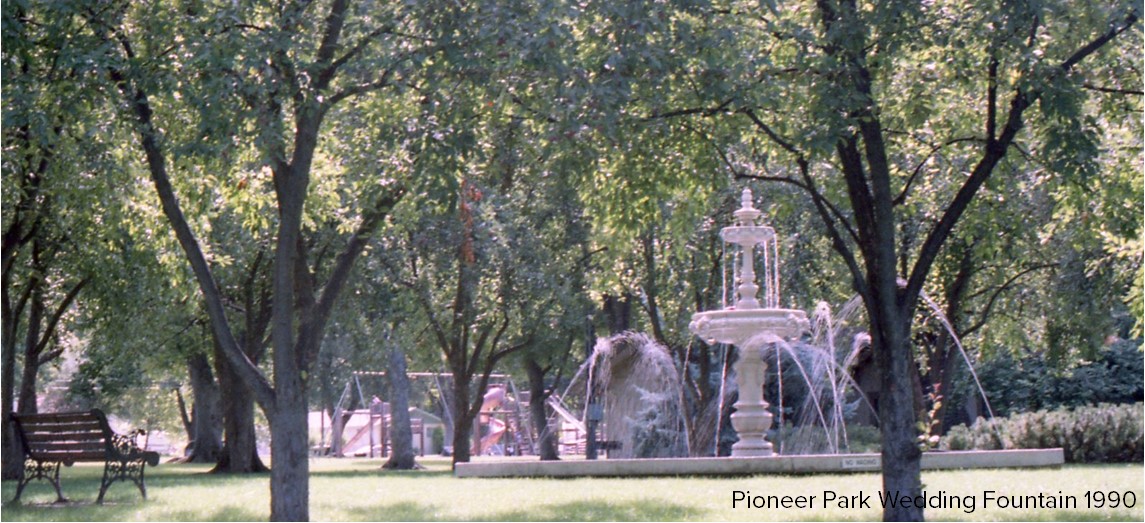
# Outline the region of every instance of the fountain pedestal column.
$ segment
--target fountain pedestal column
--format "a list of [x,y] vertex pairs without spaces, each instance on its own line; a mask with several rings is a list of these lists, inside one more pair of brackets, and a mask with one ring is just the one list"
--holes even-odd
[[773,416],[767,409],[769,404],[763,399],[763,384],[767,365],[763,360],[758,346],[740,347],[740,353],[734,367],[739,394],[738,399],[734,406],[736,410],[731,416],[731,421],[740,439],[732,447],[732,456],[770,456],[773,452],[772,444],[765,439],[766,432],[771,428]]

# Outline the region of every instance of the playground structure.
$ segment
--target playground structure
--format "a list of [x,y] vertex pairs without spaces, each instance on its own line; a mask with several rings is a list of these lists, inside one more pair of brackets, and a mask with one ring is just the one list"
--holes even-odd
[[[319,442],[314,450],[316,454],[340,457],[388,457],[393,423],[390,403],[383,400],[382,386],[363,386],[363,380],[383,378],[386,373],[382,371],[355,371],[345,387],[331,417],[324,412],[311,413],[311,425],[319,428]],[[536,451],[536,436],[528,417],[528,393],[519,392],[510,376],[503,374],[493,374],[483,398],[481,409],[474,423],[471,451],[474,455],[533,455]],[[419,407],[410,406],[410,423],[415,453],[423,456],[432,452],[450,453],[452,449],[451,442],[444,440],[441,448],[432,448],[435,432],[439,432],[443,439],[452,433],[452,407],[446,384],[453,376],[443,372],[408,372],[411,381],[424,383],[436,402],[441,416]]]

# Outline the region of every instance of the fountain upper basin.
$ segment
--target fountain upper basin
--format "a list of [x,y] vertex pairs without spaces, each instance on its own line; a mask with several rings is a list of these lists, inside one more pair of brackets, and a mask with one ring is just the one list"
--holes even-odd
[[729,309],[694,313],[689,327],[690,331],[710,343],[714,342],[740,345],[754,336],[766,332],[785,339],[795,338],[811,328],[805,312],[797,309],[768,308],[748,309]]

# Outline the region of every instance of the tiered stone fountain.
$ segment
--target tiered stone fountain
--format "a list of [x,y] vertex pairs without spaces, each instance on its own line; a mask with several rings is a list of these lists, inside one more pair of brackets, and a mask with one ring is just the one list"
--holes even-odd
[[[695,313],[689,326],[691,332],[710,343],[734,344],[741,351],[734,369],[740,397],[734,405],[736,412],[730,417],[740,439],[732,447],[732,457],[768,456],[773,454],[772,445],[763,437],[772,425],[772,417],[763,398],[763,378],[768,367],[760,352],[762,347],[776,339],[792,339],[809,330],[810,325],[805,312],[794,309],[784,309],[779,306],[778,242],[773,228],[757,223],[762,213],[753,206],[751,189],[744,189],[741,198],[741,208],[734,212],[735,224],[721,229],[721,237],[725,243],[736,245],[740,253],[740,263],[735,269],[735,302],[721,310]],[[763,271],[763,300],[756,298],[761,288],[756,281],[757,250],[761,256]]]

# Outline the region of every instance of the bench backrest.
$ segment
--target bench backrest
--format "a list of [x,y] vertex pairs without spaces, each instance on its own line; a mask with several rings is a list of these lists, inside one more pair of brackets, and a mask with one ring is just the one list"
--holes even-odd
[[76,462],[103,461],[116,454],[112,439],[113,433],[104,414],[96,409],[91,411],[36,414],[14,414],[12,418],[24,446],[26,455],[36,460],[58,462],[69,464]]

